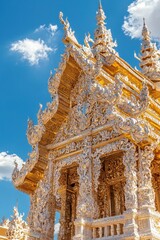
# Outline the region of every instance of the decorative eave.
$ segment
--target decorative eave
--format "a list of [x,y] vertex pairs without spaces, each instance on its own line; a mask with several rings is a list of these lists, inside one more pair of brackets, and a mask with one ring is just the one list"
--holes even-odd
[[[38,119],[38,125],[34,126],[32,123],[28,130],[28,138],[33,148],[32,152],[29,159],[19,172],[17,165],[13,173],[13,183],[18,189],[29,194],[32,194],[36,188],[38,181],[43,178],[43,174],[48,162],[48,155],[53,146],[53,141],[57,134],[62,124],[68,115],[70,108],[70,94],[82,72],[87,76],[96,80],[102,87],[110,83],[114,83],[117,73],[121,75],[121,80],[123,83],[123,98],[129,98],[133,94],[139,99],[140,90],[144,82],[145,82],[149,90],[149,104],[145,110],[142,119],[148,122],[150,127],[153,128],[150,138],[150,141],[158,141],[160,134],[160,127],[159,120],[160,106],[151,95],[154,88],[154,84],[142,74],[133,68],[117,55],[115,57],[111,64],[105,63],[98,59],[96,60],[90,53],[90,48],[88,53],[81,45],[70,36],[66,34],[63,42],[66,44],[66,51],[58,68],[55,75],[50,75],[48,87],[52,98],[51,103],[47,103],[47,108],[43,111],[41,106],[37,117]],[[119,113],[123,115],[124,120],[130,116],[129,113],[124,112],[119,108]],[[122,133],[136,143],[136,140],[131,136],[130,132],[122,132]],[[35,142],[32,141],[35,135]],[[61,19],[65,23],[67,22]],[[34,131],[34,136],[32,134]]]

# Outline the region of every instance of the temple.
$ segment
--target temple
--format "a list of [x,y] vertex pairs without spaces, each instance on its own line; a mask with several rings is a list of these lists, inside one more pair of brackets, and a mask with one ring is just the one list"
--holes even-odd
[[0,240],[27,240],[28,236],[28,232],[29,232],[27,224],[22,218],[23,218],[23,215],[21,214],[19,214],[18,209],[17,207],[14,207],[13,212],[13,216],[10,217],[12,218],[11,220],[7,219],[3,219],[3,220],[0,224]]
[[150,34],[145,22],[143,26],[141,53],[139,58],[141,71],[134,69],[119,56],[116,50],[116,42],[113,41],[111,31],[107,29],[105,22],[106,17],[100,2],[97,14],[97,25],[93,40],[90,35],[85,36],[84,46],[78,42],[68,20],[63,18],[63,13],[60,13],[60,20],[64,28],[64,36],[63,41],[66,47],[62,60],[55,74],[51,73],[48,84],[48,89],[51,96],[51,100],[44,109],[41,104],[37,117],[36,125],[29,119],[27,134],[28,140],[33,148],[25,165],[19,170],[16,163],[12,178],[16,188],[30,195],[30,211],[28,217],[28,240],[53,240],[55,215],[56,211],[60,212],[60,228],[58,240],[120,240],[132,240],[136,239],[147,240],[160,239],[160,119],[160,53],[155,44],[151,42]]

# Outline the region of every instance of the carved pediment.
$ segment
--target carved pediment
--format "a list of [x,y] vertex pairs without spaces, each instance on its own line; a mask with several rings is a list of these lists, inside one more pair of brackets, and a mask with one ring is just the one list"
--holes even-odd
[[135,115],[145,110],[145,108],[148,102],[148,94],[146,97],[147,89],[145,85],[140,94],[140,99],[133,108],[132,106],[131,117],[125,116],[120,114],[118,108],[126,105],[129,109],[130,107],[129,103],[124,101],[122,96],[123,90],[124,85],[121,80],[122,76],[118,74],[114,77],[114,82],[107,85],[103,86],[95,80],[87,77],[85,75],[81,75],[74,89],[72,90],[70,98],[71,104],[70,110],[65,122],[62,124],[61,128],[54,141],[54,143],[59,143],[69,138],[80,135],[85,131],[90,131],[101,126],[108,125],[118,133],[120,134],[122,133],[129,134],[134,141],[139,142],[143,141],[147,139],[150,132],[150,126],[143,120],[136,118],[134,118],[133,114],[135,110]]

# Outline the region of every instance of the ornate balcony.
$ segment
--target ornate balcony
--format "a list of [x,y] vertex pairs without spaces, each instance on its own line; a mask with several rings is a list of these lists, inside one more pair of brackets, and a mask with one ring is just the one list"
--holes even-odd
[[124,239],[124,230],[123,232],[124,224],[124,216],[122,215],[118,215],[120,216],[114,216],[105,218],[97,219],[99,220],[94,220],[92,224],[92,232],[93,240],[108,239],[113,239],[113,236],[115,240]]

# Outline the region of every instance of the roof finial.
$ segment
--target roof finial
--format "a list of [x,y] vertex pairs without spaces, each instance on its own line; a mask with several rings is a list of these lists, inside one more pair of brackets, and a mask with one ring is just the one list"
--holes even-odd
[[145,18],[143,18],[143,23],[142,34],[143,38],[150,41],[150,33],[146,24]]
[[102,5],[101,0],[99,0],[99,9],[102,9]]
[[64,25],[64,29],[65,33],[63,40],[65,44],[66,43],[70,42],[70,41],[75,43],[78,44],[78,42],[74,34],[74,30],[73,32],[70,26],[70,24],[67,18],[64,20],[63,17],[63,12],[60,12],[59,15],[60,22]]
[[96,16],[97,22],[97,26],[98,26],[95,32],[94,37],[94,45],[93,43],[94,54],[96,57],[97,53],[100,54],[101,54],[106,57],[108,57],[114,53],[115,53],[115,50],[112,48],[116,47],[116,43],[114,42],[113,41],[111,31],[107,29],[105,25],[106,25],[105,22],[106,17],[102,7],[101,0],[99,0],[99,7]]
[[153,81],[160,81],[160,55],[155,43],[152,43],[151,40],[150,33],[146,24],[145,18],[143,18],[142,38],[141,56],[140,59],[140,66],[142,70],[142,73]]
[[144,17],[143,19],[143,27],[145,27],[146,26],[145,19]]

